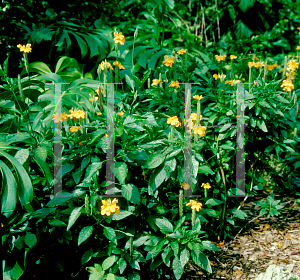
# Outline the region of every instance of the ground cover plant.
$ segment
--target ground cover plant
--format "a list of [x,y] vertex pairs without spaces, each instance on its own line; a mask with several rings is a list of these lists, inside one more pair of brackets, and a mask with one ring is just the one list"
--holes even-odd
[[[22,54],[24,68],[16,79],[7,76],[10,55],[5,59],[0,69],[2,83],[1,88],[0,114],[1,226],[3,248],[5,253],[4,276],[8,279],[23,279],[29,266],[48,270],[37,277],[76,276],[86,279],[181,279],[187,262],[192,259],[202,270],[212,273],[212,268],[207,251],[219,251],[218,244],[234,237],[239,228],[236,223],[248,217],[242,208],[249,195],[255,195],[267,191],[269,196],[257,203],[261,208],[260,215],[273,216],[278,214],[282,207],[274,197],[273,192],[285,193],[299,186],[299,102],[298,75],[300,46],[294,46],[294,53],[273,56],[256,52],[239,53],[233,49],[229,52],[219,46],[212,52],[182,44],[162,44],[160,28],[157,23],[151,47],[143,42],[147,34],[136,26],[129,28],[128,22],[116,28],[98,32],[107,55],[89,72],[73,57],[62,55],[53,66],[40,61],[31,61],[30,57],[34,50],[31,43],[23,42],[15,46],[15,51]],[[55,175],[55,138],[58,125],[61,125],[62,177],[62,192],[54,195]],[[107,197],[107,156],[111,140],[114,144],[114,171],[116,181],[111,197]],[[236,158],[237,149],[245,143],[245,193],[236,184],[237,165]],[[190,177],[185,176],[186,137],[191,137]],[[159,3],[152,8],[156,18],[161,19],[169,6]],[[268,159],[276,159],[276,163],[282,165],[280,174],[268,165]],[[237,113],[240,92],[244,95],[244,106],[240,117]],[[244,121],[244,139],[238,138],[237,123]],[[114,133],[107,133],[107,119],[114,119]],[[276,184],[271,185],[264,178],[266,170]],[[114,111],[112,116],[110,98],[114,88]],[[57,85],[60,85],[61,98],[56,100]],[[190,191],[190,197],[185,196],[185,191]],[[111,83],[120,83],[111,88]],[[237,193],[243,197],[234,197]]]

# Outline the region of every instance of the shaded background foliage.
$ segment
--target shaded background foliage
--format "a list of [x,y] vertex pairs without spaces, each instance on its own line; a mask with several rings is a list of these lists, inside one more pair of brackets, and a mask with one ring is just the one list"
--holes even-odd
[[[178,28],[166,33],[165,40],[172,36],[174,32],[179,31],[182,38],[192,42],[195,38],[194,33],[199,36],[203,21],[202,8],[204,9],[205,29],[208,42],[210,46],[231,50],[234,46],[239,52],[259,51],[275,55],[284,52],[291,51],[291,45],[296,45],[296,26],[300,24],[300,2],[288,0],[245,0],[213,1],[179,1],[165,0],[166,8],[166,16],[162,19],[166,28],[171,28],[175,22]],[[66,55],[77,58],[81,55],[77,40],[72,41],[72,50],[63,49],[59,51],[53,51],[54,46],[49,43],[55,38],[48,34],[44,34],[44,38],[30,37],[31,33],[36,29],[54,24],[58,30],[57,37],[63,28],[61,21],[82,25],[82,30],[99,28],[104,29],[113,29],[119,24],[145,18],[144,13],[159,2],[154,0],[130,1],[70,1],[40,1],[2,0],[1,7],[0,24],[1,28],[0,61],[4,61],[7,54],[15,50],[17,44],[31,42],[35,39],[34,45],[35,51],[30,54],[31,61],[42,61],[48,64],[53,63],[62,55]],[[8,77],[16,77],[22,66],[19,62],[21,54],[10,56],[8,72]],[[78,62],[82,64],[95,63],[97,60],[89,61],[88,57],[84,57]],[[193,43],[199,47],[199,39]],[[220,39],[218,32],[218,25],[220,29]],[[154,18],[158,15],[154,11]],[[219,25],[216,20],[219,16]],[[202,38],[205,42],[205,33]],[[74,27],[74,31],[79,29]]]

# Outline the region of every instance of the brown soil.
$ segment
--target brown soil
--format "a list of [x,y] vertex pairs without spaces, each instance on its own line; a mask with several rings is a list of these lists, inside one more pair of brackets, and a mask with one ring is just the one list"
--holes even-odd
[[[295,275],[300,276],[300,208],[295,199],[286,197],[282,199],[281,205],[283,205],[285,210],[280,211],[280,215],[268,218],[263,217],[253,220],[247,228],[246,232],[241,232],[234,240],[218,246],[221,250],[214,252],[206,252],[207,255],[212,265],[213,273],[211,274],[201,269],[191,261],[188,262],[182,279],[237,279],[254,280],[261,272],[265,272],[268,267],[273,264],[286,267]],[[254,218],[259,215],[259,207],[253,204],[253,202],[247,202],[242,209],[248,214],[248,222]]]

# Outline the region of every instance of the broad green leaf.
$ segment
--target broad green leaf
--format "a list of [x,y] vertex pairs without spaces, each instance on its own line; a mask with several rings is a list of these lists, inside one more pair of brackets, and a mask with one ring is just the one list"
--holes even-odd
[[38,147],[37,149],[36,147],[35,154],[35,155],[39,157],[41,160],[45,162],[47,157],[47,149],[44,147]]
[[93,226],[87,226],[83,228],[82,228],[79,234],[78,241],[78,246],[90,237],[93,231]]
[[157,153],[155,154],[151,154],[148,159],[145,165],[145,168],[152,169],[157,167],[164,162],[165,157],[160,154],[161,153]]
[[76,59],[65,56],[62,56],[58,61],[55,68],[55,73],[58,74],[67,68],[79,68],[78,61],[77,63]]
[[119,215],[118,216],[115,212],[114,215],[113,213],[112,220],[121,220],[127,217],[128,216],[134,214],[128,211],[123,211],[121,210]]
[[74,209],[73,210],[70,216],[68,223],[67,231],[69,230],[79,217],[81,214],[81,212],[80,212],[83,206],[79,207],[78,207]]
[[63,226],[67,226],[64,222],[58,219],[52,219],[54,220],[50,220],[48,221],[49,225],[53,226],[57,226],[59,227]]
[[116,279],[114,274],[110,273],[108,273],[106,277],[107,277],[107,280],[115,280]]
[[173,259],[173,263],[172,266],[173,270],[176,280],[178,280],[182,278],[182,275],[184,271],[184,269],[181,264],[180,260],[176,257]]
[[81,37],[76,34],[77,33],[72,32],[71,34],[75,37],[77,41],[81,51],[81,57],[83,58],[88,52],[87,44],[86,43]]
[[210,241],[202,241],[202,245],[204,249],[206,249],[210,251],[220,251],[220,250],[215,244]]
[[107,258],[106,258],[102,264],[102,266],[103,270],[107,270],[108,269],[114,264],[116,260],[116,256],[114,255],[112,256],[111,256]]
[[84,181],[89,181],[91,178],[95,173],[97,171],[100,169],[101,169],[103,162],[93,162],[95,163],[91,163],[87,168],[86,171],[86,175]]
[[249,8],[253,7],[254,4],[256,0],[240,0],[240,2],[238,6],[241,10],[242,12],[246,12]]
[[158,219],[158,217],[155,221],[156,225],[160,228],[161,232],[165,234],[170,233],[172,233],[174,229],[173,230],[173,225],[168,221],[164,219]]
[[144,244],[149,238],[149,236],[142,236],[133,242],[133,246],[138,247]]
[[122,258],[121,257],[118,261],[118,263],[120,274],[122,274],[126,268],[127,264],[127,262]]
[[154,173],[151,174],[148,186],[148,192],[150,195],[154,193],[157,188],[164,182],[167,176],[166,175],[166,171],[164,167],[165,166],[160,166],[160,167],[156,169]]
[[162,50],[160,51],[152,56],[152,57],[148,63],[148,69],[149,69],[153,70],[157,68],[155,67],[158,59],[163,55],[167,54],[169,52],[166,50]]
[[12,173],[5,163],[4,162],[0,160],[0,171],[3,179],[2,182],[1,191],[0,196],[1,194],[1,213],[9,212],[5,215],[8,217],[11,216],[16,206],[17,202],[17,184],[15,179]]
[[18,194],[22,204],[25,206],[29,205],[33,213],[33,210],[29,203],[32,201],[33,197],[33,187],[29,176],[24,168],[19,162],[19,161],[7,153],[1,150],[0,151],[0,156],[3,156],[7,158],[12,164],[15,170],[17,171],[19,179],[18,182]]
[[182,267],[184,268],[187,262],[189,261],[190,255],[189,251],[185,248],[181,251],[180,256],[180,262]]
[[248,216],[247,215],[244,211],[235,209],[235,210],[232,211],[232,212],[235,217],[242,219],[246,219],[244,218]]
[[65,203],[67,201],[72,198],[72,195],[70,193],[62,192],[64,193],[59,193],[48,202],[48,203],[44,206],[49,207],[57,205],[61,205]]
[[123,186],[122,187],[122,195],[129,201],[135,204],[139,204],[140,202],[140,194],[138,189],[135,185],[131,184],[127,184]]
[[198,173],[211,174],[211,175],[214,174],[214,173],[208,165],[203,165],[205,166],[200,166],[198,170]]
[[173,0],[164,0],[167,5],[171,10],[174,9],[175,5],[175,1]]
[[223,202],[217,199],[215,199],[211,198],[213,199],[208,199],[205,204],[206,205],[210,206],[214,206],[222,204]]
[[125,184],[125,180],[127,176],[128,170],[127,166],[125,162],[115,162],[115,175],[119,181],[121,185]]
[[[238,39],[249,38],[253,34],[252,30],[247,27],[247,25],[240,20],[238,21],[240,22],[238,22],[236,27],[235,34],[236,35]],[[248,1],[250,0],[246,0],[244,1]]]
[[41,160],[35,153],[34,159],[41,169],[43,173],[46,178],[48,185],[49,186],[51,186],[51,184],[53,180],[53,178],[48,165],[45,161]]
[[83,255],[81,259],[81,263],[82,265],[86,263],[91,259],[93,254],[93,250],[91,249],[90,249],[86,251]]
[[81,175],[82,177],[83,171],[79,168],[74,172],[72,172],[72,177],[74,180],[76,185],[77,184],[80,182]]
[[134,86],[134,81],[127,75],[125,75],[126,81],[127,83],[131,88],[133,92],[135,87]]
[[104,232],[104,234],[107,238],[109,240],[116,244],[117,244],[117,241],[116,234],[113,228],[109,227],[104,227],[103,234]]
[[37,242],[37,239],[35,235],[36,234],[28,233],[24,236],[24,243],[31,248],[35,246]]
[[33,62],[28,65],[28,68],[30,72],[35,72],[39,74],[45,74],[52,73],[52,71],[50,69],[45,63],[41,62]]
[[267,128],[264,121],[262,120],[258,120],[257,123],[258,126],[262,131],[267,132],[268,132]]

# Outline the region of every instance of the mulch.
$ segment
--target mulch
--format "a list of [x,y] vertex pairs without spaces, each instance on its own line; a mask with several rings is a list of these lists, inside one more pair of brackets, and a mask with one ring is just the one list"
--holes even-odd
[[[268,267],[273,264],[280,266],[284,266],[295,275],[300,275],[300,208],[294,197],[286,197],[281,199],[281,205],[288,208],[281,211],[279,215],[270,218],[262,217],[255,219],[259,214],[260,208],[252,203],[258,199],[253,198],[244,204],[243,210],[248,214],[247,221],[243,221],[243,225],[247,224],[244,230],[234,239],[219,245],[220,251],[211,252],[207,251],[205,252],[211,263],[213,272],[209,273],[199,268],[193,261],[189,261],[185,269],[182,280],[193,279],[209,280],[216,279],[237,279],[254,280],[261,272],[265,272]],[[279,199],[279,197],[275,195],[275,199]],[[254,219],[250,224],[246,223]]]

